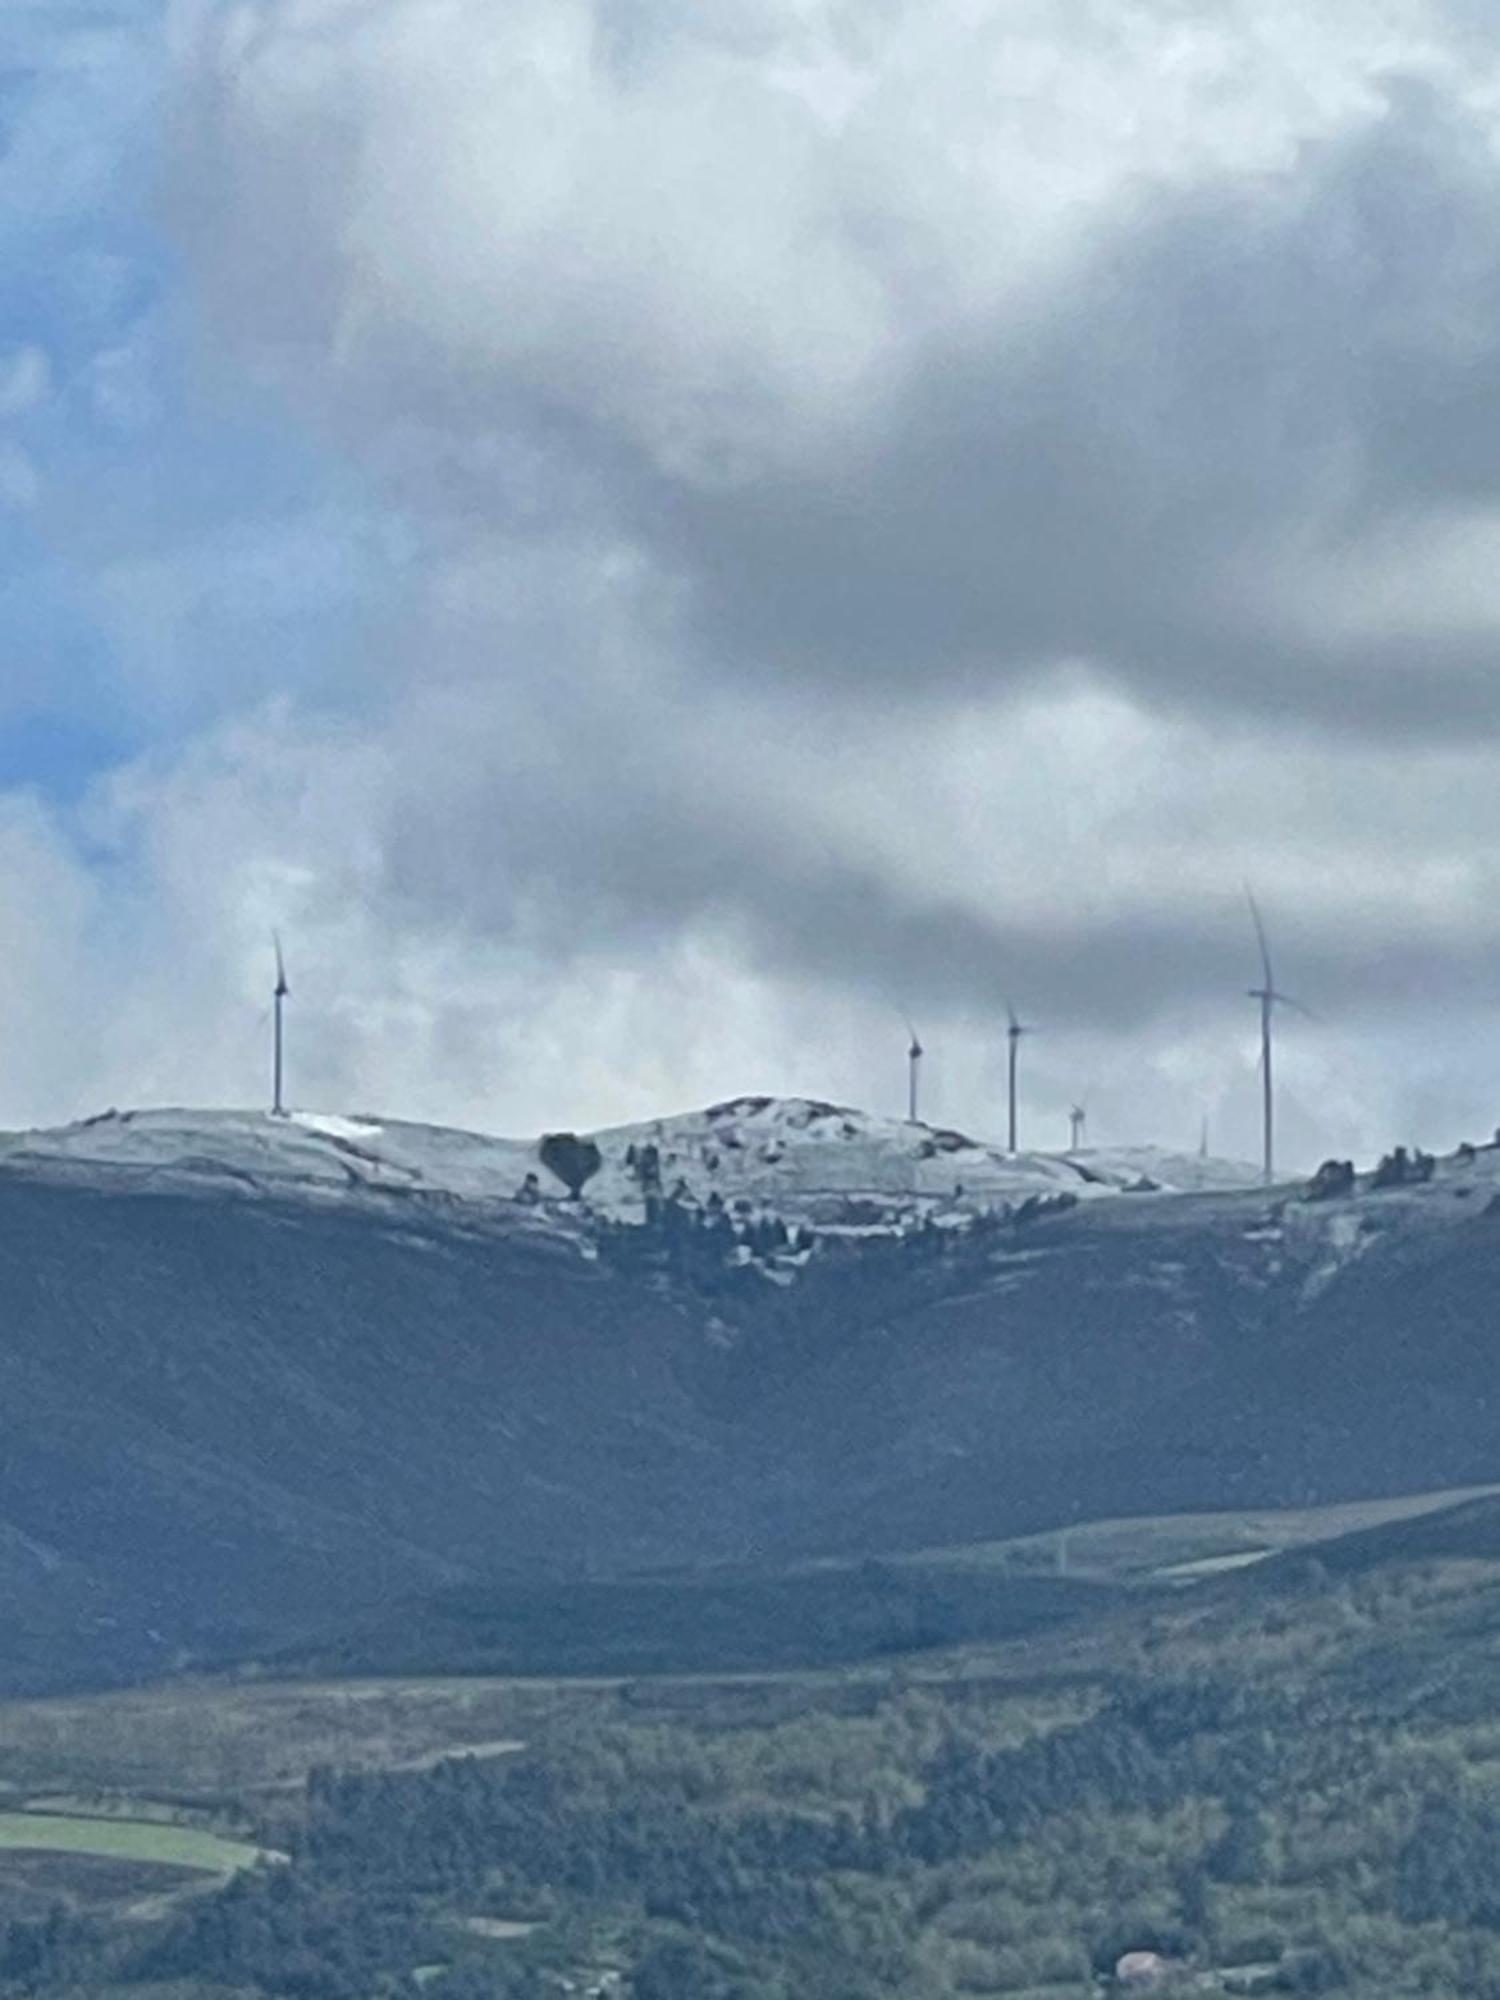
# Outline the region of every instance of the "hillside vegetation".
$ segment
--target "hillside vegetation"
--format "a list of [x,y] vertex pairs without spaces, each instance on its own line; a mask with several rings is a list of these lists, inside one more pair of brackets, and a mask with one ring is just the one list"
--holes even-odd
[[[355,1172],[349,1141],[305,1133],[267,1179],[239,1157],[182,1157],[140,1161],[10,1154],[0,1176],[0,1583],[13,1614],[0,1630],[0,1682],[15,1689],[84,1684],[231,1660],[303,1657],[357,1670],[362,1631],[376,1660],[443,1666],[445,1625],[459,1663],[525,1668],[653,1666],[649,1593],[610,1597],[622,1577],[715,1564],[724,1575],[698,1602],[708,1666],[781,1663],[767,1639],[788,1618],[805,1658],[838,1659],[1019,1631],[1068,1611],[1067,1592],[1026,1593],[1014,1575],[981,1581],[858,1573],[864,1558],[1054,1530],[1070,1521],[1195,1509],[1304,1505],[1489,1481],[1500,1466],[1500,1409],[1488,1397],[1500,1256],[1489,1153],[1411,1187],[1359,1185],[1329,1201],[1300,1191],[1036,1198],[939,1222],[932,1214],[791,1235],[771,1211],[667,1199],[635,1223],[572,1204],[449,1194],[432,1179],[298,1182],[315,1141],[317,1173]],[[845,1581],[813,1588],[766,1583],[791,1561],[840,1558]],[[415,1604],[437,1607],[403,1655],[390,1634]]]
[[[77,1703],[49,1751],[44,1704],[0,1711],[0,1776],[38,1783],[90,1741],[103,1769],[154,1744],[156,1786],[209,1781],[197,1810],[249,1815],[240,1830],[287,1854],[210,1893],[158,1895],[147,1910],[115,1873],[73,1876],[49,1908],[30,1884],[0,1875],[0,1993],[286,1996],[317,2000],[406,1995],[415,1970],[436,2000],[556,1995],[564,1979],[645,2000],[944,2000],[953,1995],[1086,2000],[1126,1952],[1158,1953],[1172,1992],[1336,1992],[1357,2000],[1500,1994],[1500,1908],[1492,1865],[1500,1812],[1500,1509],[1480,1500],[1319,1546],[1172,1594],[1128,1594],[1053,1632],[845,1673],[558,1683],[395,1683],[379,1688],[171,1690]],[[326,1709],[347,1770],[315,1767],[305,1788],[265,1788],[258,1754],[234,1778],[201,1762],[204,1723],[222,1706],[226,1742],[279,1754],[247,1719],[267,1704],[310,1741]],[[432,1730],[517,1728],[515,1742],[414,1759],[395,1746],[425,1708]],[[359,1714],[386,1767],[373,1769],[357,1751]],[[174,1767],[172,1721],[194,1720]]]

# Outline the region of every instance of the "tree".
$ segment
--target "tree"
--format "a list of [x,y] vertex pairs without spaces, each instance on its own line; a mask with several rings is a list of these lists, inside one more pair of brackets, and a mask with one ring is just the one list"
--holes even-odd
[[554,1133],[543,1136],[539,1149],[540,1161],[568,1190],[571,1199],[578,1200],[584,1186],[599,1170],[602,1164],[602,1155],[594,1142],[571,1133]]
[[1352,1195],[1355,1187],[1355,1171],[1352,1161],[1331,1158],[1322,1163],[1308,1186],[1307,1195],[1309,1200],[1335,1199]]
[[1240,1807],[1233,1809],[1227,1827],[1206,1855],[1207,1870],[1219,1882],[1245,1885],[1262,1885],[1274,1879],[1276,1871],[1270,1825],[1264,1813]]

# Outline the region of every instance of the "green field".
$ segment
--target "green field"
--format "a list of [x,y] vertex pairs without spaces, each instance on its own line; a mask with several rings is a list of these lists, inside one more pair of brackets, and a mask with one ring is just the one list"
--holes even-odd
[[0,1848],[19,1851],[65,1853],[187,1868],[226,1877],[254,1864],[262,1856],[259,1848],[188,1827],[149,1822],[18,1812],[0,1813]]
[[1184,1581],[1372,1529],[1418,1520],[1500,1492],[1491,1484],[1295,1509],[1255,1509],[1089,1521],[1022,1537],[921,1551],[889,1559],[896,1563],[1006,1572],[1045,1573],[1119,1585],[1146,1585]]

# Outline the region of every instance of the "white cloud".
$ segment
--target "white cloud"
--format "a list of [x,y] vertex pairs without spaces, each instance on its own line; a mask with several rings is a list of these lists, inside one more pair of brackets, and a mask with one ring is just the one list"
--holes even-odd
[[[1014,5],[784,5],[768,0],[711,8],[611,6],[600,0],[523,0],[500,11],[480,0],[351,8],[336,0],[258,0],[185,13],[179,29],[187,77],[179,216],[218,288],[230,330],[294,373],[319,367],[329,391],[448,421],[456,396],[482,402],[487,388],[536,397],[646,453],[669,475],[714,484],[845,441],[920,367],[927,340],[1024,320],[1042,285],[1120,215],[1205,179],[1286,174],[1304,149],[1379,113],[1381,78],[1394,66],[1455,77],[1434,7],[1302,8]],[[1461,84],[1472,99],[1486,74],[1468,58]]]
[[[292,946],[298,1086],[320,1101],[516,1128],[621,1117],[751,1087],[899,1101],[903,1006],[920,1013],[940,1115],[991,1130],[1006,993],[1042,1021],[1027,1073],[1036,1114],[1064,1137],[1066,1104],[1087,1087],[1097,1136],[1193,1139],[1206,1109],[1224,1145],[1254,1151],[1255,1090],[1242,881],[1253,879],[1272,914],[1285,977],[1326,1019],[1286,1035],[1287,1138],[1306,1157],[1457,1124],[1481,1071],[1500,844],[1490,769],[1497,613],[1487,569],[1500,493],[1498,39],[1431,0],[1328,6],[760,0],[515,0],[238,0],[177,10],[169,207],[199,304],[212,395],[262,418],[265,382],[400,515],[389,536],[274,503],[228,528],[147,520],[96,557],[88,588],[138,711],[202,733],[105,786],[89,805],[118,933],[80,945],[119,996],[69,1096],[254,1098],[263,1086],[266,934],[279,923]],[[152,418],[138,362],[103,351],[79,379],[123,440]],[[1416,1066],[1417,1006],[1442,1010],[1447,1062]]]
[[[298,1101],[521,1132],[646,1115],[748,1089],[803,1091],[898,1109],[906,1009],[916,1010],[930,1055],[930,1115],[993,1134],[1000,1128],[1004,1001],[1013,994],[1041,1030],[1027,1048],[1025,1091],[1029,1130],[1061,1142],[1069,1102],[1087,1097],[1098,1139],[1155,1138],[1192,1144],[1203,1116],[1217,1147],[1253,1155],[1257,1118],[1253,1008],[1242,997],[1255,966],[1236,870],[1251,857],[1260,866],[1283,982],[1319,1008],[1282,1029],[1285,1140],[1289,1158],[1483,1134],[1500,1111],[1484,1100],[1489,1035],[1484,959],[1473,960],[1474,912],[1495,879],[1500,832],[1481,753],[1431,753],[1406,769],[1357,750],[1284,774],[1274,844],[1246,841],[1258,795],[1277,771],[1278,746],[1265,740],[1215,743],[1084,689],[968,718],[958,735],[893,720],[852,743],[765,712],[668,732],[674,754],[653,776],[626,770],[586,816],[590,854],[570,850],[572,803],[558,788],[570,737],[504,765],[506,800],[488,787],[520,712],[497,709],[479,736],[469,711],[415,702],[395,726],[316,726],[287,706],[228,727],[170,765],[146,764],[101,788],[81,828],[87,846],[108,856],[107,899],[91,899],[86,875],[30,816],[31,852],[16,868],[35,934],[59,953],[54,1008],[33,971],[0,996],[0,1022],[26,1017],[34,1042],[51,1046],[65,1023],[71,1062],[54,1049],[31,1093],[6,1092],[3,1116],[85,1111],[109,1101],[261,1101],[269,1037],[270,931],[285,934],[293,983],[292,1085]],[[1346,802],[1389,795],[1388,851],[1406,858],[1377,879],[1352,848],[1347,883],[1318,859],[1336,851]],[[412,814],[438,787],[450,792],[434,820],[443,838],[468,845],[405,854]],[[1416,1003],[1444,1021],[1442,1061],[1411,1062],[1408,1010]],[[1472,880],[1445,884],[1460,837],[1470,842]],[[1174,842],[1160,835],[1174,817],[1193,832]],[[1143,829],[1132,825],[1141,800],[1156,801]]]
[[56,1117],[60,1107],[75,1104],[80,1077],[90,1069],[89,1049],[98,1018],[99,993],[90,942],[96,914],[96,889],[87,871],[34,800],[0,797],[0,923],[7,945],[0,957],[0,1039],[6,1051],[4,1080],[0,1095],[8,1123],[36,1123]]

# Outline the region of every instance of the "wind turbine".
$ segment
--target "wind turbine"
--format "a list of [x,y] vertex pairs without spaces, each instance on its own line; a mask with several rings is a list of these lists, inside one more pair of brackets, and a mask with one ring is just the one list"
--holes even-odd
[[273,1116],[284,1116],[283,1086],[284,1066],[284,1005],[290,991],[286,976],[283,953],[279,934],[273,933],[276,969],[276,979],[273,991],[274,1015],[273,1076]]
[[1265,927],[1253,893],[1247,889],[1246,894],[1255,928],[1263,970],[1262,987],[1249,990],[1248,996],[1259,1002],[1261,1018],[1261,1055],[1263,1114],[1263,1179],[1269,1186],[1274,1178],[1274,1110],[1272,1022],[1274,1010],[1278,1005],[1289,1006],[1305,1013],[1306,1009],[1276,988]]
[[1008,1149],[1011,1154],[1018,1152],[1017,1121],[1017,1081],[1018,1051],[1021,1038],[1032,1031],[1029,1025],[1020,1022],[1011,1003],[1007,1002],[1008,1026]]
[[918,1120],[920,1064],[925,1053],[919,1039],[914,1024],[908,1019],[910,1042],[908,1051],[909,1121],[915,1124]]
[[1070,1151],[1076,1153],[1081,1149],[1086,1127],[1087,1116],[1086,1107],[1082,1104],[1075,1104],[1069,1114],[1071,1134]]

